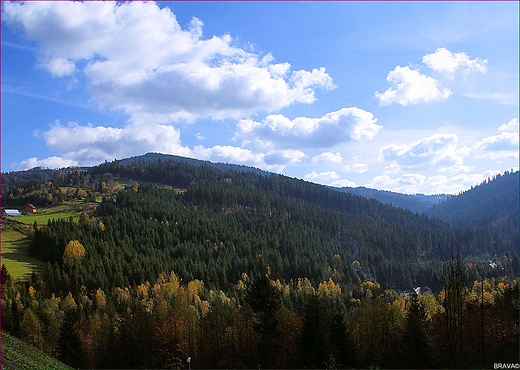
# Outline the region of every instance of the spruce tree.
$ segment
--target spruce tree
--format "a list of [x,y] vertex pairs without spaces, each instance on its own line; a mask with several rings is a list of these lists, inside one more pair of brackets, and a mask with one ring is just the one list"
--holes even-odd
[[63,362],[75,368],[85,368],[85,358],[79,331],[77,327],[77,313],[72,309],[67,310],[60,330],[60,334],[57,351],[58,353],[58,358]]
[[414,294],[411,299],[410,305],[407,314],[405,332],[403,338],[403,343],[405,347],[405,354],[406,354],[404,362],[406,367],[416,369],[427,368],[430,362],[430,353],[426,335],[423,327],[425,320],[425,313],[424,309],[420,303],[416,294]]
[[267,275],[260,275],[252,284],[249,288],[246,294],[246,301],[254,311],[258,314],[259,322],[253,325],[254,331],[261,335],[261,340],[257,354],[257,359],[261,367],[276,367],[275,361],[279,350],[279,346],[277,340],[280,335],[279,324],[276,313],[281,307],[281,296],[279,291],[272,283]]

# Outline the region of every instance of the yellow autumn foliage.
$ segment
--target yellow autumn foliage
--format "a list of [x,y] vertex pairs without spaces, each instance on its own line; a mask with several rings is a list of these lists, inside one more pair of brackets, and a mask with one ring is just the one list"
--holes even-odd
[[63,299],[62,303],[62,307],[64,311],[71,310],[76,310],[78,307],[73,297],[71,292],[69,292],[69,294]]
[[72,261],[75,260],[83,258],[85,254],[85,250],[83,246],[79,242],[78,240],[71,240],[67,245],[64,251],[63,258],[64,262]]
[[95,296],[95,300],[97,307],[104,309],[106,308],[106,297],[104,292],[100,289],[99,288],[96,292]]
[[325,281],[319,284],[318,292],[320,295],[331,296],[336,296],[340,294],[341,294],[341,289],[339,285],[335,284],[331,277],[328,281]]

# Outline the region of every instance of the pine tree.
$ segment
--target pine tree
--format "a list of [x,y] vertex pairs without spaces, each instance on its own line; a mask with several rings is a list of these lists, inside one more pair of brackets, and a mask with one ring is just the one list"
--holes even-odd
[[253,328],[261,337],[261,342],[257,354],[260,367],[272,367],[276,365],[275,361],[279,351],[279,347],[277,340],[280,335],[279,324],[275,314],[281,307],[281,295],[277,288],[272,283],[267,275],[260,275],[251,285],[246,294],[246,301],[258,316],[258,322],[254,324]]
[[58,358],[63,362],[75,368],[85,368],[85,358],[79,331],[76,324],[77,320],[77,313],[72,309],[67,310],[60,330],[60,334],[57,351],[58,353]]
[[407,314],[405,332],[403,337],[403,341],[405,356],[404,362],[407,368],[419,369],[428,367],[430,354],[427,338],[423,326],[426,319],[424,309],[420,303],[417,295],[415,293],[411,299],[410,305]]

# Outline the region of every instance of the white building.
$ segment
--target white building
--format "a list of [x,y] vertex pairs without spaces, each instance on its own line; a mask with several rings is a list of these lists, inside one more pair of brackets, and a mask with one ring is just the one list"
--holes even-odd
[[21,216],[21,214],[18,210],[12,209],[5,209],[4,212],[4,216],[10,217]]

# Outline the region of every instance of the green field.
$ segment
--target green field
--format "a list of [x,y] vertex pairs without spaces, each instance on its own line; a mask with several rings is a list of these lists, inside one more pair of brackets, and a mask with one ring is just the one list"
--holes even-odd
[[67,365],[66,365],[54,358],[42,352],[35,347],[2,331],[1,336],[1,360],[2,368],[9,369],[72,369]]
[[13,279],[18,280],[29,280],[32,272],[42,272],[47,264],[29,255],[28,250],[30,240],[25,235],[6,226],[2,226],[1,235],[1,263],[6,265],[7,268]]
[[[22,233],[7,225],[2,225],[1,234],[1,264],[5,264],[13,279],[17,280],[19,279],[24,281],[28,280],[33,272],[41,273],[47,264],[29,255],[28,250],[30,240]],[[38,209],[37,213],[9,218],[27,225],[33,225],[35,220],[39,226],[45,226],[49,219],[68,219],[72,217],[77,220],[81,212],[76,210],[68,204],[47,208]]]
[[37,212],[37,213],[18,216],[14,219],[27,225],[33,225],[35,220],[38,225],[46,225],[49,219],[69,219],[71,216],[75,219],[79,219],[80,212],[72,211],[68,211],[62,212],[58,211],[50,212],[46,210],[46,212]]

